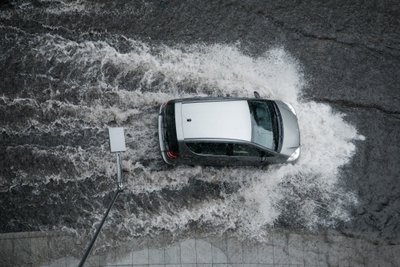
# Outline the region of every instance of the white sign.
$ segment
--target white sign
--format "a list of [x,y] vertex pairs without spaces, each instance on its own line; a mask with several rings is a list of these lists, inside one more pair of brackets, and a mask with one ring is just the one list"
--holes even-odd
[[124,134],[124,128],[117,127],[115,128],[108,128],[109,130],[110,146],[111,152],[119,152],[126,151],[125,139]]

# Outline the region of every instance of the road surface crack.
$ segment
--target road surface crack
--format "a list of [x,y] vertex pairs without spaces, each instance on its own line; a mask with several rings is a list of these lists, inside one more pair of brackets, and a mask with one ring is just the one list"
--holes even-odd
[[301,35],[305,37],[325,41],[331,41],[339,44],[353,47],[356,46],[360,46],[371,51],[375,53],[383,54],[387,54],[391,56],[395,59],[399,60],[399,53],[400,49],[390,46],[384,45],[384,47],[379,48],[372,44],[366,44],[366,43],[346,41],[340,40],[336,37],[332,36],[320,35],[313,33],[308,32],[303,29],[300,29],[296,27],[288,25],[282,21],[279,20],[272,16],[267,15],[263,12],[258,12],[258,14],[263,16],[269,20],[274,24],[279,27],[284,29],[289,32],[293,32]]
[[332,104],[348,108],[366,109],[370,109],[376,110],[390,116],[400,119],[400,111],[395,111],[386,109],[378,105],[374,104],[367,104],[357,103],[352,101],[346,100],[336,100],[325,98],[313,98],[314,101]]

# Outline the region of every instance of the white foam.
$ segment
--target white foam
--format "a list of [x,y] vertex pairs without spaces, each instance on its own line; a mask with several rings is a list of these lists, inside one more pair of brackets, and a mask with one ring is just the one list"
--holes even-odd
[[46,8],[46,12],[59,15],[65,13],[87,13],[87,5],[84,1],[80,0],[74,1],[63,1],[59,0],[55,1],[42,0],[40,1],[49,4],[53,4],[51,5],[50,5]]
[[[179,187],[187,184],[188,177],[194,177],[208,181],[220,181],[235,182],[241,185],[239,192],[224,196],[226,201],[205,202],[201,209],[195,208],[157,216],[148,214],[150,220],[142,223],[146,229],[159,226],[174,231],[186,225],[189,220],[207,221],[212,224],[226,224],[246,236],[259,237],[263,235],[265,226],[273,225],[284,209],[286,201],[298,201],[299,214],[306,225],[311,228],[319,224],[328,224],[336,220],[349,220],[347,205],[356,203],[355,194],[338,186],[341,167],[350,161],[356,150],[354,141],[364,139],[353,126],[344,120],[344,114],[336,112],[328,105],[305,100],[301,96],[305,83],[300,64],[282,48],[274,48],[257,57],[253,57],[242,53],[235,45],[192,45],[181,48],[163,46],[151,47],[144,43],[128,39],[132,46],[130,52],[122,53],[106,42],[94,42],[90,41],[79,43],[48,35],[39,38],[41,55],[49,60],[55,58],[59,63],[72,62],[82,73],[83,79],[76,82],[93,86],[93,76],[97,79],[97,86],[106,92],[111,90],[119,96],[119,107],[113,107],[104,113],[104,106],[89,112],[88,120],[108,122],[110,116],[114,116],[119,124],[128,127],[133,140],[141,140],[142,145],[128,152],[124,167],[130,174],[139,171],[139,175],[127,175],[130,178],[139,176],[139,180],[129,183],[128,189],[136,192],[144,190],[156,191],[172,184]],[[148,138],[156,129],[156,110],[154,115],[143,115],[143,119],[132,122],[127,119],[149,106],[155,106],[171,98],[200,95],[210,95],[251,96],[255,89],[264,97],[281,100],[291,103],[297,111],[301,133],[302,152],[299,161],[295,164],[273,166],[268,169],[246,168],[197,168],[181,167],[171,170],[152,172],[136,161],[146,155],[157,156],[157,138]],[[137,88],[123,88],[123,79],[140,74],[140,82]],[[110,174],[115,170],[105,162],[111,158],[97,155],[93,159],[98,165],[107,166],[104,171]],[[130,215],[125,220],[127,227],[133,231],[138,226],[129,226],[136,215]],[[110,66],[118,71],[117,75],[111,79],[107,71]],[[324,209],[331,217],[321,218],[317,209]],[[313,198],[312,190],[318,192],[318,198]],[[132,108],[132,114],[127,108]]]

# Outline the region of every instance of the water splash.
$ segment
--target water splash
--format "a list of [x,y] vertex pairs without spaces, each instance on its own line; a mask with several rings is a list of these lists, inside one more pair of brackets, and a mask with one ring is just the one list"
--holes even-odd
[[[262,238],[268,228],[292,212],[292,218],[302,226],[311,228],[330,225],[336,222],[350,219],[347,206],[356,203],[355,195],[338,185],[341,167],[350,161],[356,150],[354,141],[363,139],[354,127],[344,120],[345,115],[334,111],[329,105],[314,102],[302,98],[302,91],[306,85],[300,64],[282,48],[274,48],[257,57],[247,55],[234,45],[211,45],[199,44],[187,46],[153,46],[121,36],[103,41],[88,41],[78,42],[51,35],[42,35],[31,40],[32,50],[27,57],[46,67],[45,79],[56,82],[59,87],[49,86],[50,93],[43,97],[32,93],[28,102],[48,112],[54,109],[52,105],[56,102],[59,112],[48,118],[49,124],[38,123],[37,127],[55,127],[56,121],[61,119],[69,123],[65,128],[82,125],[92,128],[101,129],[116,125],[127,128],[129,150],[123,155],[129,193],[154,195],[161,208],[156,211],[142,209],[134,213],[125,212],[132,209],[132,203],[126,203],[108,222],[122,225],[121,231],[127,231],[134,237],[140,228],[143,235],[164,228],[176,234],[194,222],[223,230],[234,229],[238,235],[253,238]],[[302,155],[296,164],[275,165],[268,168],[224,168],[180,166],[172,169],[151,165],[150,160],[162,164],[158,155],[157,126],[157,111],[159,104],[173,98],[202,95],[225,96],[251,96],[256,89],[263,97],[291,102],[297,111],[301,133]],[[104,140],[101,148],[80,149],[67,156],[74,159],[75,163],[83,160],[91,164],[76,167],[76,177],[84,180],[88,176],[87,169],[95,169],[100,175],[110,176],[115,172],[111,156],[106,156]],[[210,184],[231,184],[234,190],[220,190],[219,196],[196,201],[181,206],[161,193],[165,190],[186,194],[192,180],[200,180]],[[66,155],[62,149],[59,154]]]

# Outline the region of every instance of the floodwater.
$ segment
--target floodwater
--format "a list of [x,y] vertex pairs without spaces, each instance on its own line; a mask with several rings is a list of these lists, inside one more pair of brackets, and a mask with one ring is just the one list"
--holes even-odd
[[[18,1],[2,4],[0,12],[1,71],[0,100],[1,118],[0,165],[0,232],[61,230],[72,232],[84,238],[89,231],[94,232],[94,223],[100,221],[115,189],[115,159],[109,151],[107,127],[124,127],[128,149],[123,155],[123,174],[127,186],[119,197],[104,227],[103,235],[114,242],[123,242],[135,237],[158,234],[165,231],[177,236],[188,235],[193,231],[208,233],[222,233],[229,230],[242,239],[263,239],[271,228],[278,227],[306,231],[345,228],[347,233],[352,233],[350,225],[359,217],[355,211],[365,206],[358,187],[345,182],[351,174],[351,165],[359,150],[369,139],[369,135],[359,132],[356,119],[346,120],[346,108],[338,111],[334,101],[319,101],[309,96],[308,88],[315,84],[307,63],[283,41],[270,40],[259,46],[268,37],[259,33],[259,41],[234,35],[231,40],[224,35],[207,38],[210,28],[204,28],[204,19],[196,29],[191,20],[187,28],[181,20],[189,19],[195,7],[193,3],[181,4],[180,8],[166,1]],[[160,104],[174,98],[201,96],[252,96],[254,89],[266,98],[283,100],[292,104],[297,111],[301,134],[302,154],[298,163],[263,167],[169,167],[162,162],[158,149],[157,115]],[[165,19],[169,4],[180,11],[179,16]],[[362,228],[361,235],[376,231],[377,225]],[[234,4],[244,12],[254,12],[238,4]],[[221,5],[222,10],[232,10]],[[229,21],[234,28],[239,26]]]

